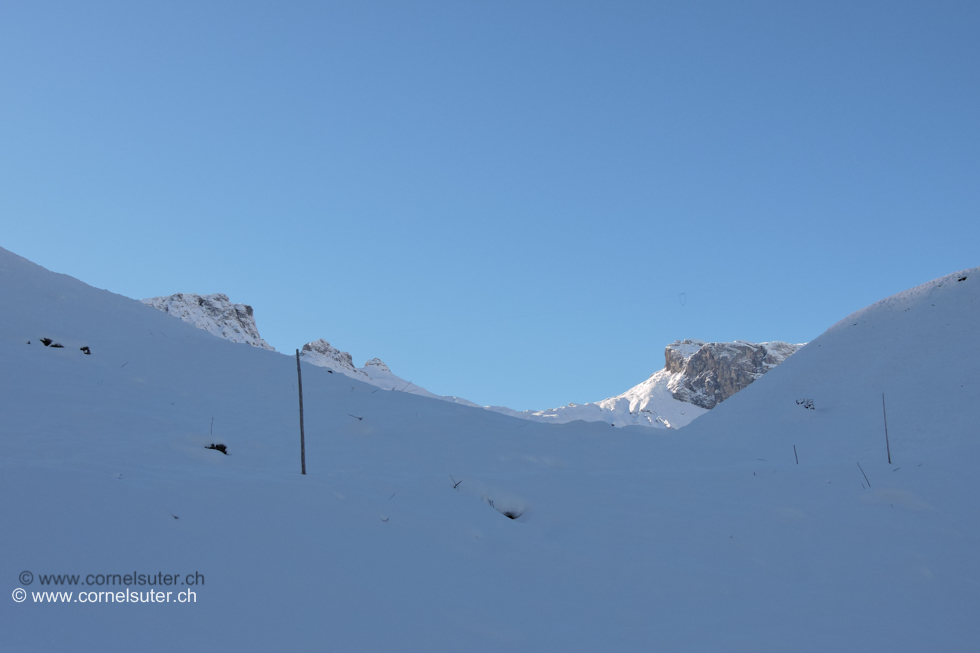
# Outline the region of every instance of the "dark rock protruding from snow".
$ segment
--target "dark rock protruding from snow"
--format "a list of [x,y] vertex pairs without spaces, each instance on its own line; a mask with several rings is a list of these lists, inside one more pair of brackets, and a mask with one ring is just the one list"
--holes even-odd
[[670,385],[672,396],[676,399],[709,409],[743,389],[798,350],[802,346],[779,341],[762,343],[740,341],[721,343],[708,343],[697,340],[675,341],[665,349],[665,370],[673,374],[678,374]]
[[273,351],[275,349],[260,337],[256,324],[252,307],[244,304],[233,304],[226,295],[218,293],[207,295],[201,295],[186,293],[178,293],[168,296],[143,299],[143,303],[163,311],[210,333],[234,342],[243,343]]

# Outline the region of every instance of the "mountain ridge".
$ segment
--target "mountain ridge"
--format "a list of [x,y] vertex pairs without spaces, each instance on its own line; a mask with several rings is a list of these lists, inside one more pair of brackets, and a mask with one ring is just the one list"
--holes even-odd
[[[313,365],[326,368],[386,390],[404,392],[492,411],[527,420],[543,422],[576,421],[604,422],[616,427],[631,426],[676,429],[684,426],[743,388],[780,363],[802,346],[778,341],[759,343],[740,341],[713,343],[694,339],[677,340],[665,348],[665,367],[621,394],[598,401],[581,404],[572,403],[551,409],[518,411],[502,406],[484,406],[456,396],[438,395],[395,374],[378,357],[367,361],[363,367],[357,368],[350,353],[339,350],[323,338],[303,344],[300,358]],[[141,301],[226,340],[274,350],[259,334],[251,305],[233,304],[225,294],[200,295],[178,293],[170,296],[145,299]]]

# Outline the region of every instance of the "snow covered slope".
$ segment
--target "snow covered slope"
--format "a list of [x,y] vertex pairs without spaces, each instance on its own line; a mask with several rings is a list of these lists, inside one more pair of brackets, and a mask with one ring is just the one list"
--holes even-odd
[[244,343],[274,351],[274,348],[260,337],[255,321],[252,307],[244,304],[233,304],[225,294],[202,295],[178,293],[169,296],[144,299],[142,302],[180,319],[208,332],[233,342]]
[[[858,312],[681,431],[610,427],[601,423],[544,424],[376,387],[308,364],[304,368],[307,476],[299,475],[295,360],[260,348],[236,346],[136,302],[50,272],[0,249],[0,574],[9,597],[0,603],[0,648],[12,651],[119,650],[348,651],[963,651],[976,649],[975,616],[980,608],[980,492],[973,467],[980,451],[975,406],[980,405],[980,269],[928,283]],[[163,602],[108,603],[107,590],[145,595],[149,586],[123,583],[134,572],[154,577]],[[886,458],[880,394],[885,393],[892,464]],[[78,584],[52,584],[48,574],[78,574]],[[43,601],[50,591],[71,592],[68,604]],[[197,594],[191,604],[176,601],[189,588]],[[54,338],[63,348],[39,345],[38,337]],[[228,455],[204,447],[225,443]]]
[[[919,451],[941,448],[950,442],[962,443],[977,440],[972,408],[978,398],[980,344],[975,335],[980,327],[980,271],[974,269],[943,277],[881,301],[844,318],[769,373],[697,421],[685,433],[692,436],[702,433],[720,434],[722,429],[739,433],[747,446],[776,446],[784,453],[795,443],[802,459],[803,452],[839,457],[843,449],[853,454],[874,451],[877,458],[884,443],[882,397],[884,393],[893,455],[907,446]],[[814,408],[805,408],[807,399]]]
[[794,353],[802,346],[783,342],[753,343],[742,341],[715,343],[689,339],[675,342],[665,348],[665,367],[623,394],[594,403],[570,404],[553,409],[517,412],[508,408],[492,406],[487,408],[501,413],[534,421],[558,423],[577,420],[605,422],[618,427],[634,425],[658,428],[681,428],[750,384]]

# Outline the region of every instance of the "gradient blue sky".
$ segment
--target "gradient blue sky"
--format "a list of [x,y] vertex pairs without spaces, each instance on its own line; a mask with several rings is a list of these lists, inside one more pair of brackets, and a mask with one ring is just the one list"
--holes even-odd
[[322,336],[362,362],[378,355],[397,373],[435,392],[521,409],[598,400],[625,390],[663,366],[663,347],[678,338],[808,341],[853,310],[932,278],[980,263],[980,2],[484,2],[431,3],[70,2],[0,3],[0,245],[51,269],[133,298],[182,292],[221,293],[254,306],[261,335],[282,352]]

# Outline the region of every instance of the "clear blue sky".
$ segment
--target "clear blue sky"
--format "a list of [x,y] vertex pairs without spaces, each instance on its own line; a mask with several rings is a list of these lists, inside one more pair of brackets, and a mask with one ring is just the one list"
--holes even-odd
[[182,292],[221,293],[254,306],[261,334],[281,352],[322,336],[361,363],[379,356],[398,374],[435,392],[522,409],[601,399],[623,391],[663,366],[663,346],[678,338],[808,341],[853,310],[932,278],[980,263],[980,2],[519,2],[359,3],[166,2],[2,3],[0,16],[0,245],[53,270],[133,298]]

